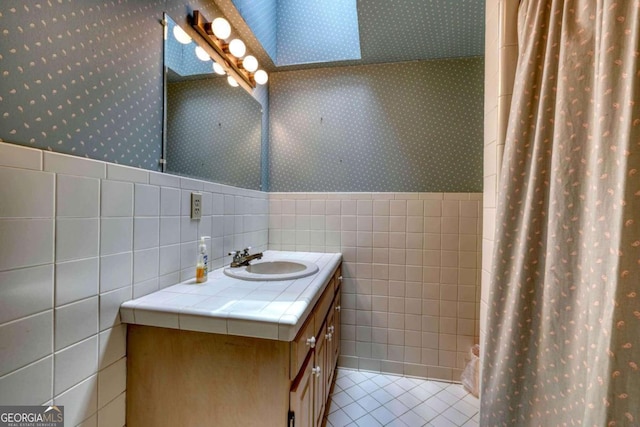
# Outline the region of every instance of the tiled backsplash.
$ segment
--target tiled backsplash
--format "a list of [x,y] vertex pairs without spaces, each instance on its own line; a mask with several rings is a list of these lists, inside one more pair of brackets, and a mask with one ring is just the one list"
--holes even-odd
[[343,253],[342,324],[342,348],[340,366],[458,381],[468,358],[470,347],[478,342],[480,286],[482,211],[482,193],[270,193],[269,249],[339,252]]
[[[65,406],[66,425],[106,426],[125,425],[126,326],[120,323],[119,308],[121,303],[194,276],[198,235],[210,235],[209,255],[212,269],[229,262],[228,251],[251,245],[257,250],[267,249],[268,202],[266,193],[241,189],[7,144],[0,143],[0,297],[0,403],[5,404],[44,404],[52,402]],[[189,219],[191,191],[202,192],[203,214],[201,221]]]

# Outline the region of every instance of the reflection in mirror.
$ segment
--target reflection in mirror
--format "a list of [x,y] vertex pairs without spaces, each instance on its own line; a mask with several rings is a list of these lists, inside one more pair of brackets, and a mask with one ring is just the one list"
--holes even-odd
[[188,176],[237,187],[259,190],[261,186],[261,130],[262,112],[260,104],[241,87],[231,87],[227,80],[227,76],[216,74],[213,69],[214,62],[207,56],[199,57],[195,50],[200,47],[165,13],[166,23],[164,49],[166,128],[165,136],[166,171],[178,175]]

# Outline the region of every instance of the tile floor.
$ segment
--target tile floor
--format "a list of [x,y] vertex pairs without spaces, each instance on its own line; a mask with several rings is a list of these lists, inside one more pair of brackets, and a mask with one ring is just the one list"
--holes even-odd
[[479,422],[479,400],[467,392],[462,385],[442,382],[339,368],[327,413],[327,427],[344,427],[406,426],[415,427],[419,426],[438,427],[477,427]]

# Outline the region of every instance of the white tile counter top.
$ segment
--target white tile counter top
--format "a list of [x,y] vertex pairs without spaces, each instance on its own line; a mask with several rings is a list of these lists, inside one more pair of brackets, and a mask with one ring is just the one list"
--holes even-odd
[[292,341],[316,303],[335,269],[340,264],[342,256],[338,253],[321,253],[270,251],[265,251],[262,260],[286,259],[310,261],[318,265],[319,271],[313,275],[295,280],[281,281],[247,281],[229,277],[223,274],[224,267],[209,273],[207,282],[198,284],[192,279],[133,300],[123,303],[120,308],[121,319],[124,323],[221,334],[245,336],[286,341]]

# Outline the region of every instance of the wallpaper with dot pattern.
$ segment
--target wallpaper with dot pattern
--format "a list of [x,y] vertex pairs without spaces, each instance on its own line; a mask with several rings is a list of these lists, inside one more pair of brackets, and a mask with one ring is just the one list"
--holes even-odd
[[37,1],[3,0],[0,7],[0,140],[112,162],[157,170],[161,151],[162,113],[162,50],[161,25],[157,17],[164,4],[163,0],[138,1],[132,0],[106,1],[48,0]]
[[[0,140],[28,146],[154,170],[158,170],[162,152],[162,106],[163,102],[162,71],[162,14],[165,10],[186,23],[186,16],[197,8],[211,16],[222,13],[210,0],[84,0],[3,0],[0,4]],[[264,88],[259,97],[266,99]]]
[[[156,170],[161,153],[162,129],[162,41],[160,20],[165,10],[182,25],[187,26],[187,15],[197,8],[210,18],[224,14],[255,53],[268,70],[270,60],[229,0],[218,0],[219,7],[209,0],[151,0],[143,2],[135,0],[102,1],[56,0],[29,1],[3,0],[0,5],[0,140],[81,156]],[[267,118],[269,93],[264,86],[254,90],[254,97],[260,101]],[[263,183],[267,178],[268,144],[263,141]],[[359,3],[361,16],[363,8],[387,2],[372,0]],[[268,136],[270,120],[262,120],[264,141]],[[397,10],[406,10],[405,6],[416,2],[399,2]],[[459,4],[471,5],[477,0],[467,0]],[[337,94],[335,102],[342,102],[343,94]],[[445,2],[439,6],[452,8]]]
[[482,58],[413,62],[396,64],[356,66],[272,73],[270,91],[270,191],[366,191],[477,192],[482,190],[483,108],[484,62]]
[[360,26],[360,36],[363,61],[369,63],[378,63],[441,58],[471,57],[484,55],[484,20],[485,0],[360,0],[358,4],[358,15]]
[[190,176],[203,178],[216,182],[244,188],[260,189],[261,181],[261,108],[259,103],[240,88],[234,88],[228,85],[225,78],[219,77],[168,83],[167,95],[167,168],[169,172]]

